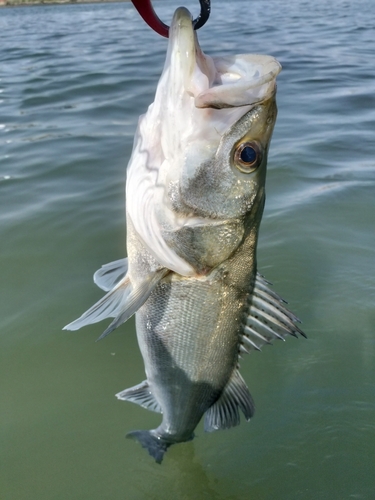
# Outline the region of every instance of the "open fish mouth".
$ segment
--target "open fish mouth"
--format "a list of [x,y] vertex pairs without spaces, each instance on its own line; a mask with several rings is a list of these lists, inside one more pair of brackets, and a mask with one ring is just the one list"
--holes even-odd
[[170,30],[170,41],[164,70],[169,67],[173,73],[174,81],[179,87],[181,83],[185,86],[186,91],[194,97],[194,103],[197,108],[214,108],[218,109],[251,105],[269,98],[273,93],[275,86],[275,79],[281,68],[280,63],[271,56],[248,54],[244,54],[222,57],[210,57],[204,54],[199,45],[196,32],[192,27],[191,16],[188,10],[181,7],[175,13]]

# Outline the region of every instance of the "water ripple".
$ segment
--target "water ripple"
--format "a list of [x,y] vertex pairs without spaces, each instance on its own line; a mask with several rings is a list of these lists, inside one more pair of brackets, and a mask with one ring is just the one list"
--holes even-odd
[[[125,231],[124,196],[125,171],[138,118],[151,102],[164,61],[167,42],[147,28],[130,3],[43,6],[0,9],[0,220],[2,296],[0,303],[1,336],[2,395],[2,472],[7,479],[3,498],[93,498],[202,498],[242,498],[290,500],[300,498],[373,498],[373,492],[375,324],[374,308],[375,118],[375,42],[372,0],[291,0],[283,3],[278,0],[214,0],[210,22],[198,33],[203,49],[211,54],[264,53],[275,55],[284,67],[278,78],[278,118],[270,151],[265,214],[262,222],[258,256],[259,265],[303,320],[309,341],[282,344],[243,364],[245,379],[250,381],[258,407],[252,424],[210,436],[210,445],[201,431],[198,440],[170,451],[164,469],[155,468],[142,449],[125,444],[121,434],[139,418],[147,429],[151,417],[137,408],[119,408],[111,403],[120,377],[130,386],[144,375],[130,324],[107,344],[94,344],[100,325],[73,337],[60,334],[61,327],[99,298],[91,284],[91,275],[102,263],[124,256]],[[169,24],[176,2],[161,0],[153,3],[161,18]],[[197,16],[198,1],[187,0],[183,2]]]

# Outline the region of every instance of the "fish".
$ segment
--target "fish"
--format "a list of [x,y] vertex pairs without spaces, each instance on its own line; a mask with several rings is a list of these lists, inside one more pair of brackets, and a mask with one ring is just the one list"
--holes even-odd
[[206,432],[232,428],[240,423],[240,411],[248,421],[254,415],[254,402],[238,367],[243,355],[289,335],[296,337],[304,334],[297,324],[300,320],[287,309],[284,301],[257,270],[256,251],[260,224],[264,207],[267,156],[277,114],[276,96],[276,78],[282,67],[273,56],[248,54],[211,57],[201,50],[189,10],[181,7],[176,10],[171,24],[165,64],[156,91],[154,101],[140,118],[127,170],[126,193],[127,257],[104,265],[94,275],[94,282],[108,293],[79,318],[64,328],[71,331],[108,318],[115,318],[99,338],[103,338],[135,314],[138,344],[144,361],[146,380],[115,395],[119,400],[132,402],[162,415],[162,423],[156,429],[131,431],[127,436],[138,441],[159,464],[170,445],[192,440],[198,423],[203,419]]

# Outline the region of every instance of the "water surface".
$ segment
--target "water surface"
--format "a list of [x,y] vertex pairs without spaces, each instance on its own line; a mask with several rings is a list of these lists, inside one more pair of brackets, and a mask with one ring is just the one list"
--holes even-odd
[[[170,448],[161,467],[136,443],[123,438],[128,431],[157,425],[161,417],[134,405],[115,400],[114,394],[145,379],[132,319],[102,342],[94,343],[106,324],[93,325],[78,332],[60,331],[102,296],[90,277],[102,264],[125,256],[124,190],[125,170],[138,117],[152,100],[165,55],[166,41],[147,29],[130,3],[3,8],[0,12],[0,392],[0,498],[5,500],[128,499],[318,499],[374,499],[375,421],[375,314],[374,310],[375,214],[375,112],[374,21],[372,0],[290,1],[262,0],[229,2],[214,0],[210,22],[199,33],[202,48],[210,54],[265,53],[277,56],[284,68],[278,79],[279,115],[270,152],[266,202],[258,253],[259,268],[301,318],[309,340],[289,339],[243,359],[241,371],[255,399],[257,410],[252,422],[229,431],[206,435],[200,425],[195,441]],[[155,5],[161,17],[168,23],[177,4],[166,0]],[[197,15],[198,1],[184,3]]]

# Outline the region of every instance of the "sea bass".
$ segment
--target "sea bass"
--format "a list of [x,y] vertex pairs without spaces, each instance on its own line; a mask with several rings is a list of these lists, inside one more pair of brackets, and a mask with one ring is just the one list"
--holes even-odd
[[275,98],[275,78],[282,67],[272,56],[246,55],[211,57],[201,51],[188,9],[178,8],[173,17],[165,66],[157,88],[154,102],[140,119],[127,172],[126,199],[128,258],[105,265],[94,275],[94,282],[108,294],[79,318],[64,328],[73,330],[109,317],[115,318],[100,338],[111,332],[135,313],[138,342],[144,361],[147,380],[116,395],[119,399],[136,403],[148,409],[162,414],[162,423],[155,430],[130,432],[159,464],[167,448],[175,443],[191,440],[198,422],[204,417],[204,429],[209,432],[239,425],[241,411],[248,421],[254,412],[254,402],[239,370],[240,355],[286,335],[304,334],[296,325],[299,320],[285,308],[283,300],[269,288],[269,283],[257,272],[256,251],[259,228],[264,205],[267,155],[277,113]]

